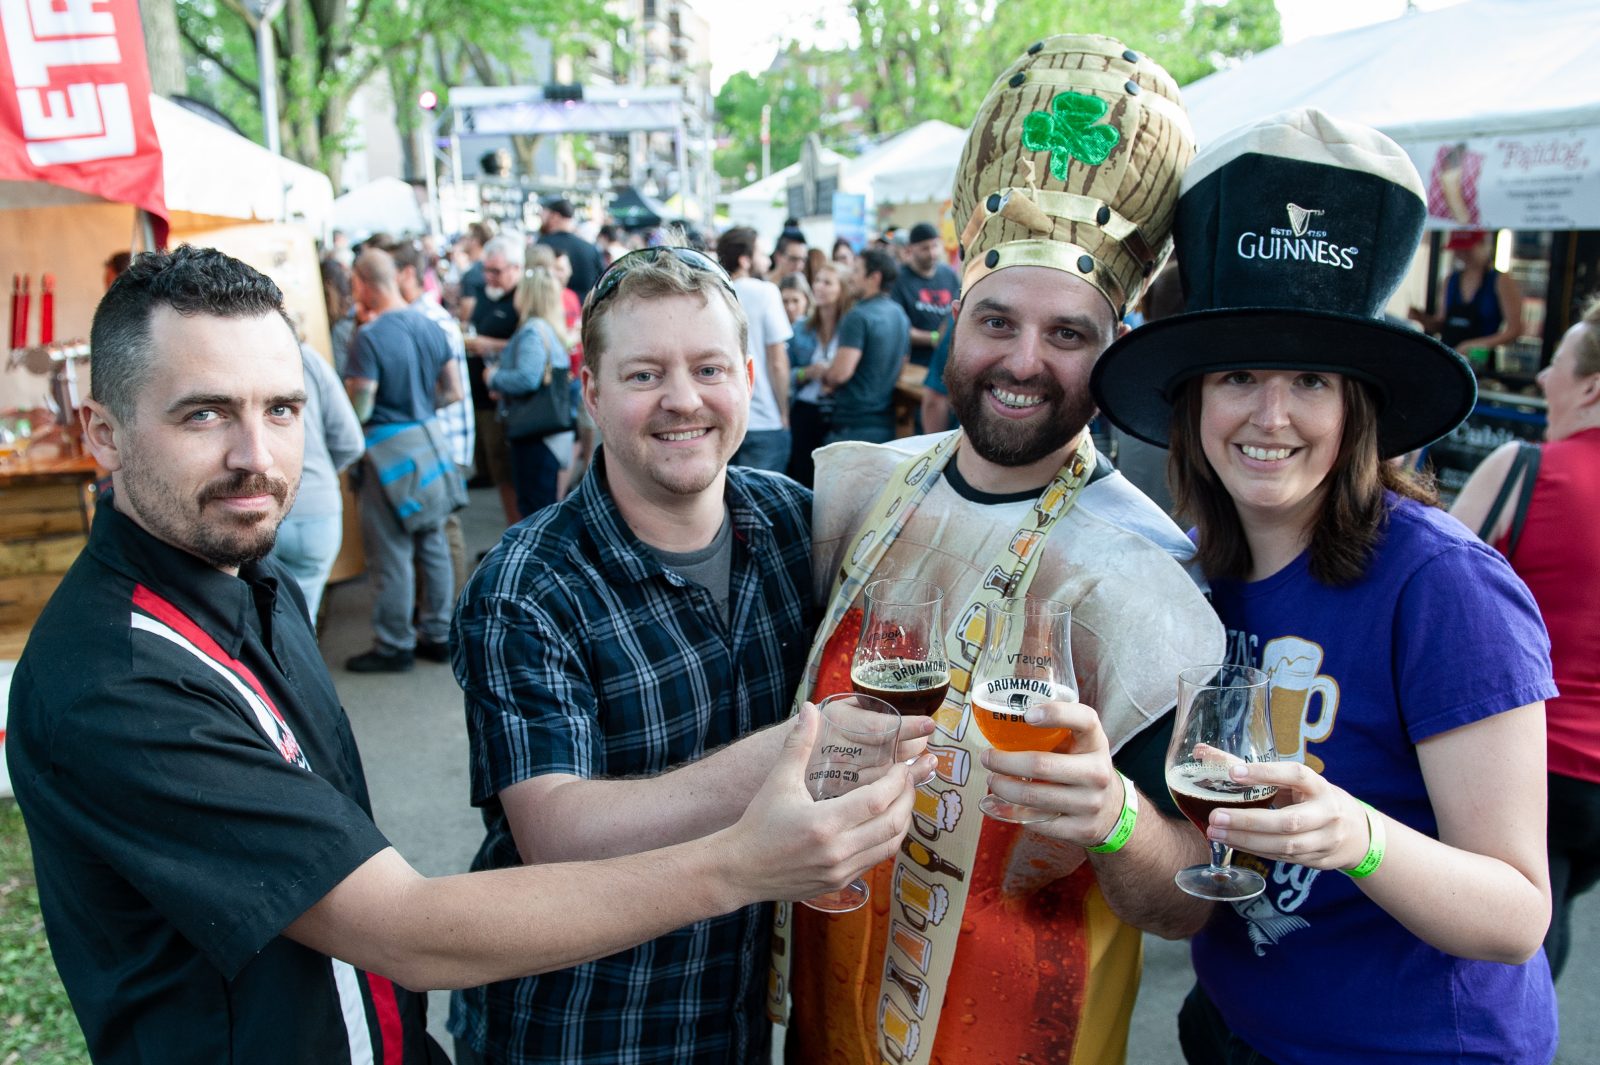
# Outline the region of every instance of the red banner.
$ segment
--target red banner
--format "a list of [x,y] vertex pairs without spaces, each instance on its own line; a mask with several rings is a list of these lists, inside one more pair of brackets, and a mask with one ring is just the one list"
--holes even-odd
[[150,82],[137,0],[0,0],[0,164],[0,179],[46,182],[142,208],[155,216],[157,241],[165,244],[166,214],[162,157],[150,109]]

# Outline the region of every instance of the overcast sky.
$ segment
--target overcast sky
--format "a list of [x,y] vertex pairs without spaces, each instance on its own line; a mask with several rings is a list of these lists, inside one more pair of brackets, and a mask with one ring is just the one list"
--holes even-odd
[[[780,3],[752,3],[748,0],[690,0],[691,6],[707,18],[712,28],[713,90],[719,89],[726,78],[741,70],[756,74],[768,66],[782,40],[794,37],[826,47],[850,42],[853,26],[845,0],[786,0]],[[1399,17],[1407,7],[1405,0],[1276,0],[1286,43]],[[1417,0],[1416,6],[1426,11],[1448,6],[1463,0]]]

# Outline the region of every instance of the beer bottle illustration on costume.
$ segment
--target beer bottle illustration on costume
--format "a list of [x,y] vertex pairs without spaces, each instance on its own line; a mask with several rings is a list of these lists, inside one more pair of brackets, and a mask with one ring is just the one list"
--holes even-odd
[[910,859],[928,871],[943,874],[959,881],[965,881],[965,870],[944,859],[935,851],[908,833],[902,840],[901,849]]
[[1319,774],[1323,768],[1323,761],[1309,751],[1308,744],[1325,742],[1332,733],[1339,705],[1339,687],[1333,677],[1318,674],[1325,655],[1320,644],[1294,636],[1282,636],[1270,640],[1261,653],[1261,668],[1270,677],[1272,726],[1280,760],[1302,762]]

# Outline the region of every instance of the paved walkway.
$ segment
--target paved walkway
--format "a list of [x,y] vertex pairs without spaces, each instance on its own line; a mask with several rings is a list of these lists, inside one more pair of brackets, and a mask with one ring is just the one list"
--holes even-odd
[[[461,698],[449,666],[419,661],[412,672],[399,675],[352,675],[343,670],[344,659],[370,647],[370,596],[364,581],[358,580],[329,589],[322,647],[359,740],[378,824],[407,859],[424,874],[437,875],[464,871],[482,838],[482,822],[468,799],[467,747]],[[1185,943],[1170,943],[1146,936],[1146,977],[1134,1012],[1129,1065],[1166,1065],[1181,1062],[1175,1035],[1175,1012],[1193,981]],[[1564,1037],[1557,1065],[1594,1065],[1600,1058],[1600,893],[1586,895],[1577,912],[1573,958],[1560,986]],[[465,521],[469,559],[491,546],[501,533],[498,501],[492,492],[475,490]],[[443,1026],[447,995],[433,995],[431,1028],[447,1047]]]

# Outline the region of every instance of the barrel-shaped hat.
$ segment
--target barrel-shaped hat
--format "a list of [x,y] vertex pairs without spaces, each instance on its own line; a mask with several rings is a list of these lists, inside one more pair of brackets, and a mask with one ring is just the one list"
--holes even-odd
[[1179,182],[1195,150],[1193,133],[1173,78],[1150,58],[1112,38],[1089,35],[1061,35],[1034,44],[998,78],[979,109],[960,160],[952,195],[954,216],[961,227],[962,280],[964,292],[993,271],[1021,265],[1050,267],[1082,278],[1103,294],[1119,317],[1135,302],[1168,253]]

